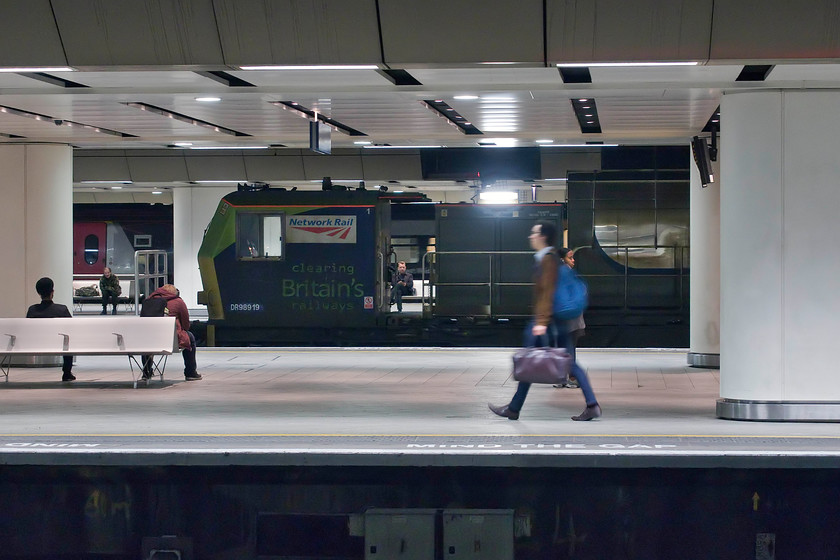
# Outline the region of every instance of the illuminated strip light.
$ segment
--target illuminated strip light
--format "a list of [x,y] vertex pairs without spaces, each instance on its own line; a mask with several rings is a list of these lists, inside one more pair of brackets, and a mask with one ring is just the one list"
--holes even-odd
[[646,61],[640,62],[596,62],[588,63],[557,63],[555,67],[562,68],[602,67],[661,67],[684,66],[694,66],[699,65],[699,61],[656,62]]
[[126,138],[135,138],[138,136],[101,127],[63,119],[11,107],[0,105],[0,113],[4,113],[54,124],[57,126],[78,127],[83,129],[114,136]]
[[335,130],[346,134],[350,136],[369,136],[365,133],[357,130],[331,118],[325,116],[294,101],[271,101],[268,103],[282,108],[285,110],[290,110],[298,112],[303,117],[313,121],[317,118],[317,120],[331,127]]
[[71,72],[75,71],[73,68],[67,67],[0,67],[0,73],[28,73],[51,72]]
[[442,148],[442,145],[366,145],[362,147],[365,149],[412,149],[416,148],[421,149],[438,148]]
[[247,145],[241,146],[183,146],[193,150],[236,150],[259,149],[269,149],[269,146],[265,145],[259,145],[255,146]]
[[140,102],[123,102],[127,106],[145,111],[193,125],[209,129],[218,132],[234,136],[251,136],[251,135],[198,119],[179,113],[149,104]]
[[551,148],[591,148],[612,147],[616,147],[620,145],[616,143],[600,143],[596,144],[588,143],[579,143],[577,144],[540,144],[540,147]]
[[313,70],[378,70],[380,66],[374,65],[251,65],[247,66],[240,66],[240,70],[271,71]]
[[133,184],[133,181],[129,180],[83,180],[79,182],[82,184]]

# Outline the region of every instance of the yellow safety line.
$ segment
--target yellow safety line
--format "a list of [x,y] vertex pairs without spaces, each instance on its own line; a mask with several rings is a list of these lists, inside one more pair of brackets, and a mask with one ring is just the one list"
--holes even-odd
[[827,439],[840,440],[840,436],[770,435],[723,435],[717,434],[709,435],[687,434],[481,434],[477,435],[463,434],[367,434],[271,433],[257,433],[251,434],[245,433],[229,434],[207,433],[162,433],[158,434],[148,433],[137,434],[127,433],[120,434],[112,433],[101,434],[95,433],[72,434],[50,433],[24,433],[22,434],[0,434],[0,438],[7,437],[210,437],[214,438],[231,437],[319,437],[352,438],[370,437],[393,438],[399,437],[434,438],[526,438],[548,437],[601,438],[694,438],[767,439]]

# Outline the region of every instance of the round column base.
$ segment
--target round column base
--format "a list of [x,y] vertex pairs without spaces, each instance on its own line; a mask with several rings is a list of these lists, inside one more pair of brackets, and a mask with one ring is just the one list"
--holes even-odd
[[702,353],[688,352],[687,357],[688,366],[697,367],[719,369],[720,367],[720,354]]
[[716,416],[723,419],[734,420],[757,421],[811,422],[840,422],[840,402],[797,402],[775,401],[760,401],[725,399],[719,399],[716,404]]

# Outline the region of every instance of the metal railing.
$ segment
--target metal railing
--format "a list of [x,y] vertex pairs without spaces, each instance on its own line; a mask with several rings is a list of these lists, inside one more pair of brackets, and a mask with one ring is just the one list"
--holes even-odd
[[168,255],[166,250],[139,250],[135,252],[134,281],[135,291],[134,295],[135,301],[135,314],[140,315],[140,300],[141,296],[146,297],[168,282]]
[[[427,304],[434,314],[436,294],[436,288],[450,286],[468,287],[470,286],[486,288],[487,292],[488,312],[490,316],[496,316],[494,294],[495,288],[503,286],[529,286],[533,282],[503,282],[496,280],[496,272],[498,268],[496,259],[504,256],[523,255],[533,255],[532,251],[432,251],[424,254],[421,261],[422,269],[422,285],[428,289],[428,295],[425,288],[421,294],[421,303],[425,309]],[[438,264],[437,259],[442,256],[454,256],[456,255],[463,256],[470,255],[487,257],[487,281],[473,282],[439,282],[434,278],[433,269]],[[426,273],[429,269],[429,280],[426,284]]]
[[[486,298],[489,316],[497,316],[495,295],[498,287],[509,286],[530,286],[533,282],[501,282],[497,277],[501,268],[497,264],[499,258],[512,255],[533,255],[532,251],[434,251],[425,253],[422,259],[422,281],[421,304],[435,315],[437,288],[450,286],[467,287],[471,286],[486,291]],[[631,278],[673,278],[677,280],[677,286],[674,292],[677,303],[676,307],[683,308],[686,303],[683,295],[688,268],[688,255],[691,248],[683,246],[625,246],[621,247],[601,247],[605,254],[621,267],[621,271],[615,274],[593,273],[580,274],[584,278],[622,278],[621,308],[627,309],[631,307],[629,299],[631,293],[630,284]],[[439,273],[436,269],[439,264],[438,259],[445,256],[466,256],[469,255],[486,257],[486,281],[438,282]],[[659,266],[642,267],[633,265],[634,260],[664,258],[662,254],[650,256],[649,251],[671,253],[670,261]],[[599,305],[596,293],[594,307],[619,307],[616,305]],[[646,268],[669,272],[644,273]],[[589,250],[593,247],[577,247],[574,252]],[[516,316],[520,315],[505,312],[504,316]]]

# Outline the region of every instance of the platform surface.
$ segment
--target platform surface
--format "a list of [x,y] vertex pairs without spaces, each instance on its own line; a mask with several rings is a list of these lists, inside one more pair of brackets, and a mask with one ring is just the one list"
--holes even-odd
[[526,467],[591,465],[624,468],[642,467],[835,468],[840,466],[840,428],[832,423],[780,423],[727,421],[715,418],[715,402],[719,395],[719,370],[687,367],[685,350],[579,350],[579,362],[587,369],[605,415],[593,422],[574,422],[569,418],[585,408],[581,391],[533,385],[518,422],[494,416],[486,403],[507,404],[517,385],[510,377],[511,349],[358,348],[350,349],[281,348],[198,348],[199,382],[185,382],[180,356],[170,358],[164,379],[133,390],[126,357],[79,356],[73,371],[78,381],[62,384],[60,368],[12,368],[9,381],[0,383],[0,464],[135,465],[241,465],[522,466]]

